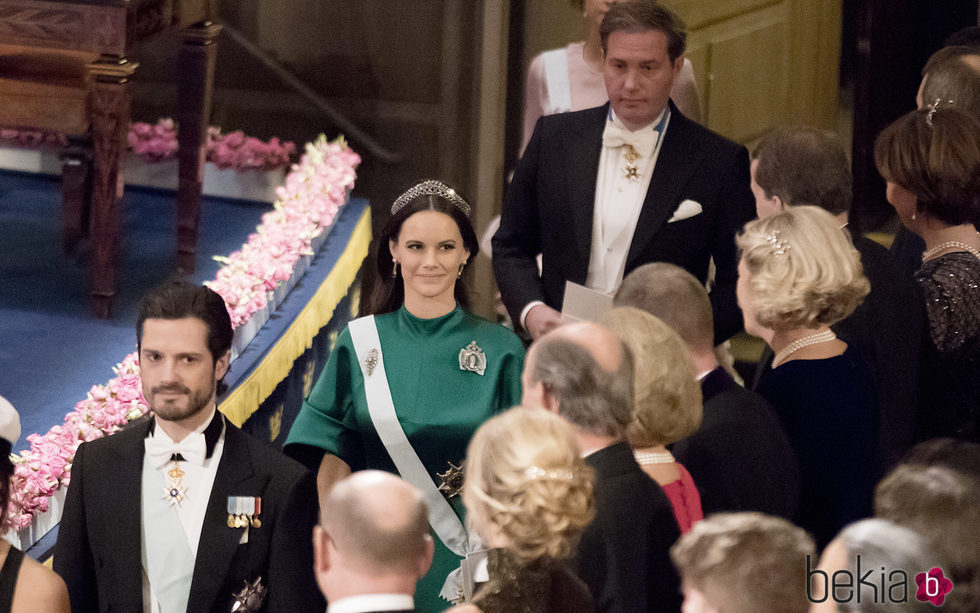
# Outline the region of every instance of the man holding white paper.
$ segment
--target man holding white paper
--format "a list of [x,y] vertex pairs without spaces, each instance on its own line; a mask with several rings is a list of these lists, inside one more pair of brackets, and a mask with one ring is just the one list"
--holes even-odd
[[[711,260],[717,270],[711,296],[716,326],[716,341],[721,342],[741,328],[741,316],[736,303],[737,258],[733,236],[753,214],[754,201],[749,185],[749,153],[742,147],[685,118],[668,99],[671,86],[682,65],[686,33],[678,17],[652,0],[636,0],[611,6],[600,29],[604,54],[603,71],[610,102],[602,107],[541,118],[517,168],[505,200],[500,227],[493,240],[494,271],[504,302],[513,318],[536,339],[559,323],[567,281],[611,296],[629,271],[647,262],[664,261],[680,265],[706,283]],[[540,274],[535,258],[540,253],[544,257]]]

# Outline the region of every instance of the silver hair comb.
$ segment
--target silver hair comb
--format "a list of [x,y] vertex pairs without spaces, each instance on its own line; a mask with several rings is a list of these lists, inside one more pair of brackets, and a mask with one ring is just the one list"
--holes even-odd
[[766,235],[765,239],[770,249],[771,253],[782,256],[787,254],[791,247],[790,243],[787,241],[779,238],[780,234],[780,230],[773,230],[768,234]]
[[529,479],[540,479],[571,480],[575,477],[571,470],[546,470],[536,466],[530,466],[525,471],[525,476]]
[[941,105],[949,106],[955,104],[955,101],[951,99],[944,100],[938,97],[928,106],[929,110],[926,117],[926,122],[929,127],[933,127],[933,120],[934,116],[939,109]]

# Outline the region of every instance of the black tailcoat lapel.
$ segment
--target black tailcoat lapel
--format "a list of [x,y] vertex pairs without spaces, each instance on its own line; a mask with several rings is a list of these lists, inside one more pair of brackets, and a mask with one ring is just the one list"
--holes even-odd
[[229,528],[227,524],[227,502],[229,496],[261,496],[270,475],[256,474],[248,448],[245,433],[226,423],[224,446],[209,500],[202,529],[189,599],[189,611],[211,611],[217,598],[228,596],[219,592],[226,581],[233,558],[238,550],[243,529]]
[[688,127],[690,120],[684,117],[670,101],[671,115],[664,139],[635,229],[626,262],[626,272],[647,261],[639,259],[662,226],[681,202],[681,193],[703,160],[704,151],[691,136]]
[[563,159],[567,161],[565,172],[568,189],[568,208],[570,212],[569,234],[575,247],[565,252],[576,257],[570,268],[569,280],[583,285],[586,280],[591,252],[597,172],[602,148],[603,125],[608,115],[609,103],[581,114],[583,119],[565,134],[562,139]]
[[142,567],[141,502],[142,471],[145,452],[145,439],[154,420],[150,417],[135,423],[116,435],[120,444],[111,448],[116,457],[110,461],[115,478],[104,482],[107,488],[96,497],[99,501],[92,506],[105,504],[105,518],[111,518],[112,526],[104,533],[113,541],[109,548],[119,557],[112,562],[119,575],[114,581],[118,581],[118,598],[124,600],[132,598],[132,604],[142,611],[142,591],[143,571]]

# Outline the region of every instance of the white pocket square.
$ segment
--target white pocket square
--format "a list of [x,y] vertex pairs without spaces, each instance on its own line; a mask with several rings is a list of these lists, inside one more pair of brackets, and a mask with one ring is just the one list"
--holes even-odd
[[702,207],[698,202],[688,199],[681,202],[671,218],[667,222],[671,223],[687,219],[695,216],[699,214],[703,211]]

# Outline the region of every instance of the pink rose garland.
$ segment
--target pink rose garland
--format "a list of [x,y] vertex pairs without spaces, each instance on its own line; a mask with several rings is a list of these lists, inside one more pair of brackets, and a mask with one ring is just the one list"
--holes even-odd
[[[313,143],[307,145],[299,163],[293,166],[282,187],[278,188],[274,210],[263,215],[261,223],[238,252],[215,259],[225,264],[208,286],[225,299],[234,327],[239,327],[267,304],[269,292],[291,277],[296,262],[303,256],[312,254],[311,241],[331,225],[353,186],[360,157],[348,147],[342,137],[331,143],[322,135]],[[45,434],[31,434],[27,438],[31,448],[11,457],[16,466],[11,481],[7,518],[0,531],[24,529],[49,508],[49,499],[70,481],[71,460],[80,444],[115,432],[128,422],[141,416],[149,410],[142,393],[137,355],[133,352],[114,368],[116,376],[104,385],[94,386],[65,418],[63,424],[54,426]],[[233,165],[267,163],[271,159],[286,160],[295,148],[290,142],[280,146],[277,140],[263,153],[238,131],[214,142],[229,141],[220,156],[237,160]],[[143,146],[148,156],[166,155],[172,123],[162,121],[149,130],[140,126],[136,131],[150,136],[139,142],[156,142]]]

